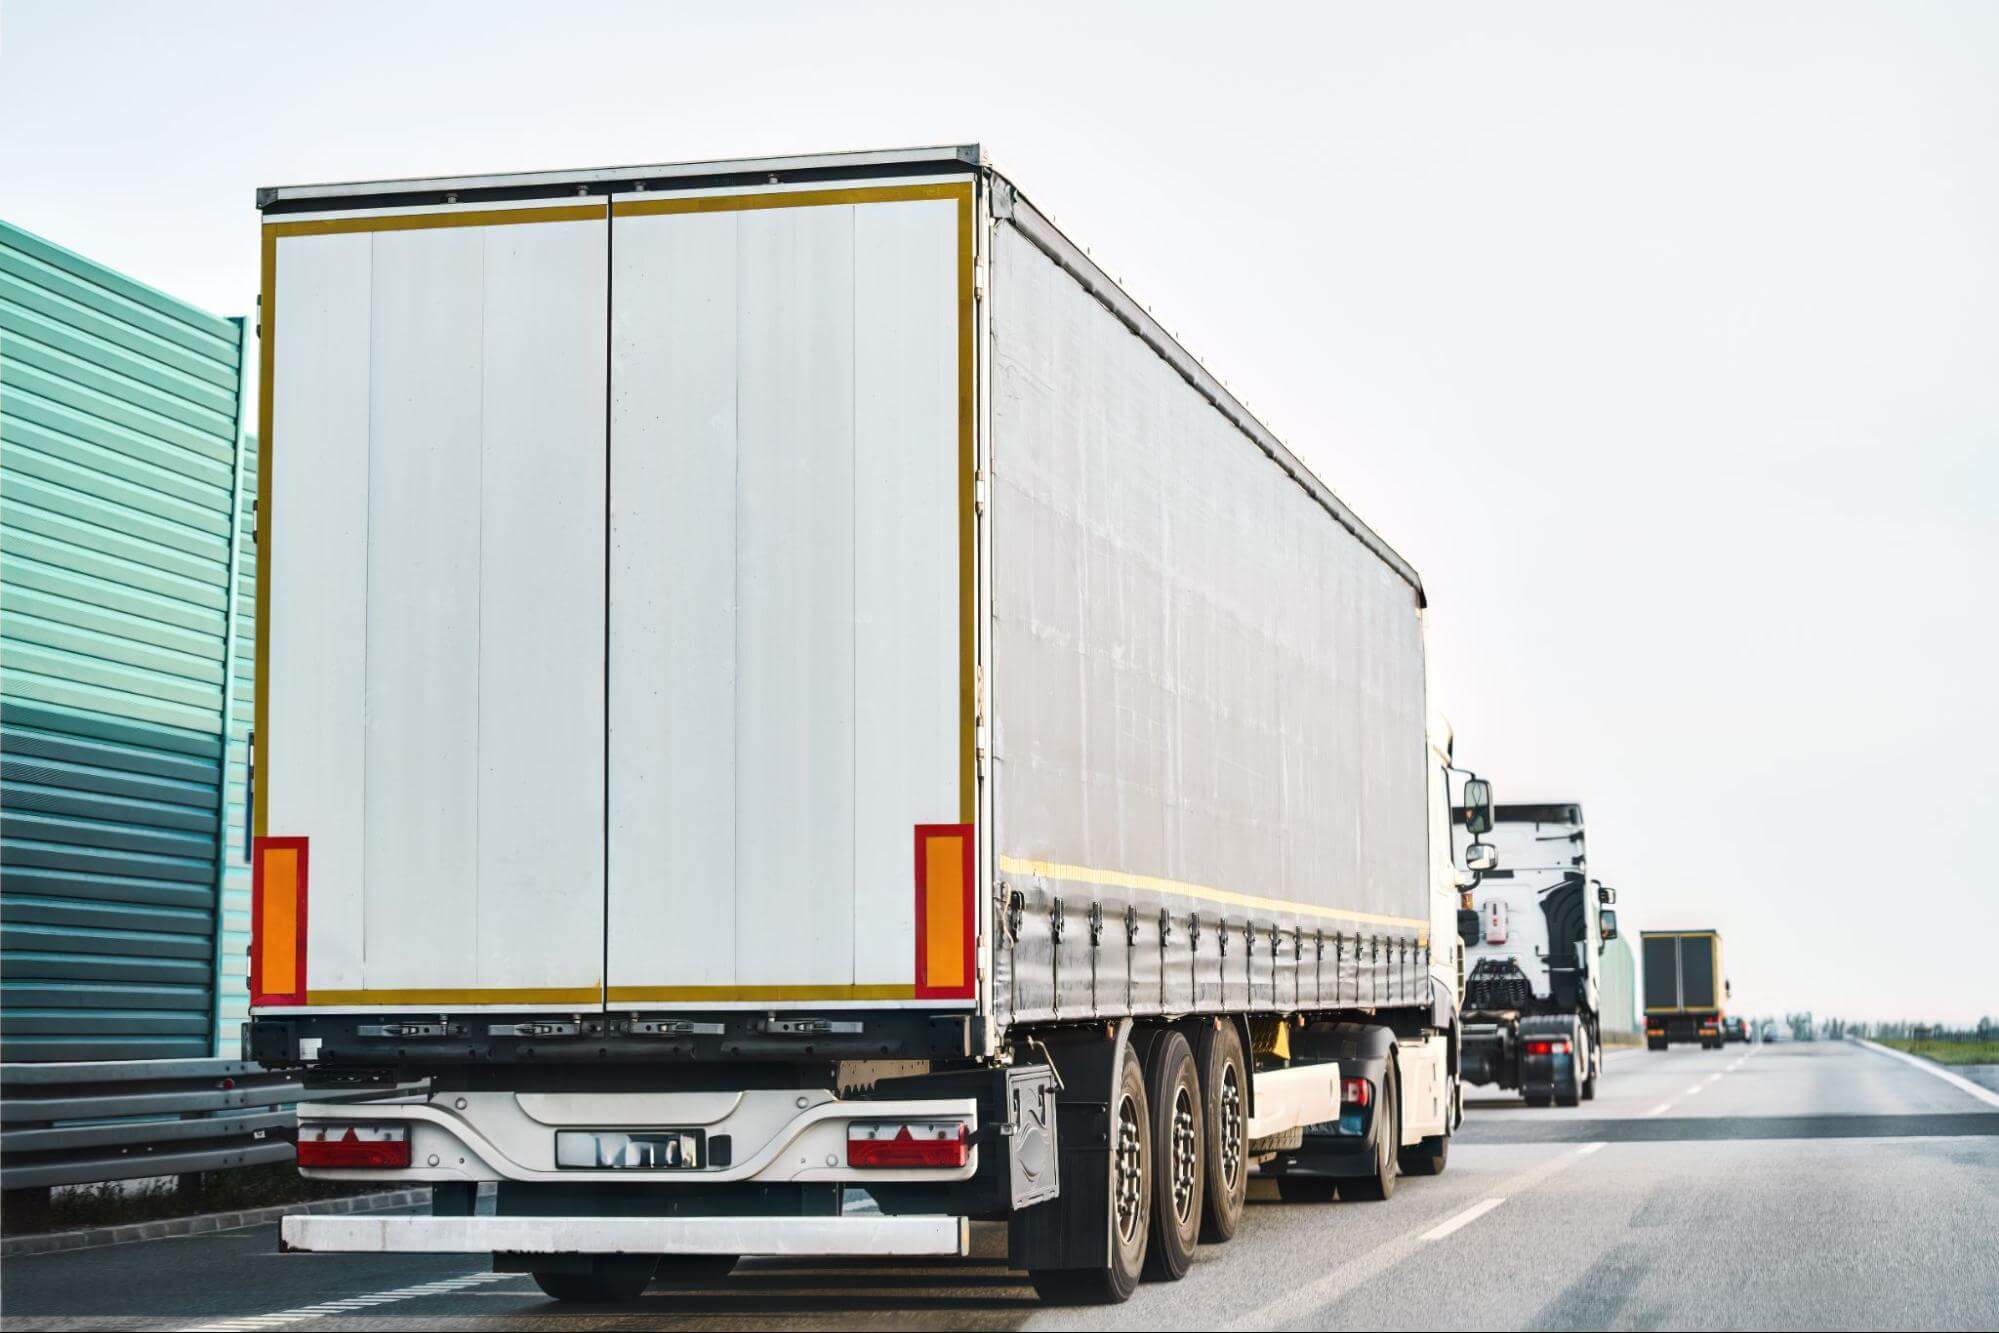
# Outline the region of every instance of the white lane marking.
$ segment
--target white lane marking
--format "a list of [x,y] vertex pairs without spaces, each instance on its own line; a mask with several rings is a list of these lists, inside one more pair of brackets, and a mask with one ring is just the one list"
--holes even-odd
[[1697,1095],[1703,1091],[1706,1085],[1704,1084],[1697,1084],[1688,1088],[1683,1095],[1686,1096],[1692,1096]]
[[1607,1146],[1607,1142],[1599,1141],[1582,1145],[1578,1150],[1578,1155],[1585,1156],[1593,1154]]
[[1707,1083],[1711,1084],[1719,1081],[1727,1071],[1721,1071],[1710,1075],[1706,1081]]
[[1504,1198],[1495,1197],[1487,1199],[1465,1210],[1421,1235],[1420,1240],[1433,1241],[1446,1237],[1504,1203]]
[[[1420,1249],[1427,1237],[1426,1232],[1414,1230],[1382,1243],[1309,1282],[1288,1288],[1283,1294],[1222,1326],[1231,1330],[1265,1330],[1310,1320],[1312,1315],[1350,1291],[1379,1276]],[[1496,1183],[1502,1194],[1489,1202],[1495,1205],[1505,1198],[1518,1196],[1582,1159],[1578,1153],[1562,1153],[1540,1165]]]
[[366,1307],[457,1292],[521,1276],[517,1274],[482,1272],[424,1284],[261,1315],[242,1316],[190,1326],[186,1333],[246,1333],[250,1330],[280,1327]]
[[1999,1108],[1999,1094],[1973,1083],[1935,1063],[1879,1044],[1870,1040],[1858,1039],[1858,1044],[1877,1053],[1900,1060],[1944,1081],[1989,1105]]
[[1660,1115],[1671,1108],[1672,1103],[1668,1102],[1657,1105],[1640,1118],[1649,1118]]

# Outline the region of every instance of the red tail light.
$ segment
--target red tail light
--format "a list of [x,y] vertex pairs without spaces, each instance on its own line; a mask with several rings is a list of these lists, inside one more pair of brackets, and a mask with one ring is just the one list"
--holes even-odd
[[955,1121],[857,1122],[850,1124],[846,1160],[850,1168],[888,1169],[899,1168],[961,1168],[969,1164],[969,1125]]
[[1565,1039],[1531,1040],[1525,1043],[1525,1052],[1529,1055],[1566,1055],[1572,1052],[1571,1043]]
[[1342,1105],[1364,1107],[1371,1104],[1371,1085],[1368,1080],[1362,1077],[1347,1077],[1342,1079],[1341,1090]]
[[297,1165],[302,1168],[363,1169],[399,1169],[411,1166],[411,1148],[406,1127],[398,1125],[303,1124],[299,1127],[296,1147]]

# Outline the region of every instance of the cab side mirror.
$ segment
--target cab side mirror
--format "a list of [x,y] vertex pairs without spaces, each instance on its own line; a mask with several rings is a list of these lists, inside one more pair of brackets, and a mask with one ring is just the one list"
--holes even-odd
[[1613,888],[1599,884],[1597,892],[1600,904],[1607,905],[1614,905],[1617,901],[1617,891]]
[[1470,778],[1465,782],[1463,799],[1465,811],[1465,827],[1476,840],[1493,828],[1492,792],[1490,783],[1484,779]]
[[1490,844],[1475,841],[1467,846],[1465,855],[1466,859],[1466,868],[1471,871],[1482,873],[1493,870],[1497,865],[1496,849]]
[[1618,938],[1617,913],[1613,910],[1601,910],[1600,915],[1600,934],[1602,939],[1607,942]]

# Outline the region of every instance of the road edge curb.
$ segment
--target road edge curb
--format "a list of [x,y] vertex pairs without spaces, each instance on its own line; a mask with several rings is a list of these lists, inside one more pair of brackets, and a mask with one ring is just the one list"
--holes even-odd
[[349,1196],[257,1208],[59,1232],[40,1233],[0,1238],[0,1259],[83,1250],[135,1242],[216,1233],[277,1222],[287,1215],[370,1213],[429,1203],[430,1191],[427,1187]]

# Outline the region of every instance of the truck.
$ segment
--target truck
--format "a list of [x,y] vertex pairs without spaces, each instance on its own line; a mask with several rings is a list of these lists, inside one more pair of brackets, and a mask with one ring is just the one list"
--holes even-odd
[[1050,1301],[1117,1302],[1236,1232],[1253,1171],[1296,1198],[1387,1198],[1401,1175],[1441,1173],[1461,1114],[1450,747],[1425,698],[1424,591],[1419,575],[974,146],[262,189],[253,922],[247,1050],[315,1087],[387,1073],[427,1090],[393,1105],[301,1104],[296,1159],[309,1178],[431,1185],[429,1216],[290,1216],[282,1240],[299,1251],[486,1255],[559,1299],[628,1300],[654,1281],[713,1281],[744,1256],[962,1256],[971,1221],[1005,1223],[1009,1257]]
[[1663,930],[1641,932],[1641,945],[1647,1048],[1659,1052],[1672,1044],[1698,1041],[1702,1049],[1721,1049],[1725,1042],[1723,1006],[1731,988],[1723,973],[1720,934],[1715,930]]
[[1491,866],[1479,871],[1462,920],[1468,969],[1464,997],[1462,1074],[1467,1083],[1518,1091],[1529,1106],[1573,1106],[1595,1097],[1602,1072],[1601,997],[1603,943],[1617,938],[1614,890],[1590,881],[1582,809],[1578,802],[1495,805],[1487,817],[1476,807],[1460,808],[1455,821],[1470,861]]

